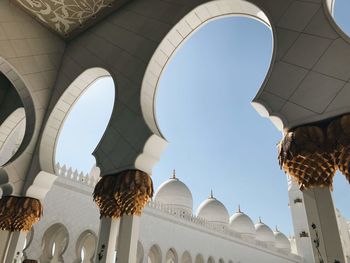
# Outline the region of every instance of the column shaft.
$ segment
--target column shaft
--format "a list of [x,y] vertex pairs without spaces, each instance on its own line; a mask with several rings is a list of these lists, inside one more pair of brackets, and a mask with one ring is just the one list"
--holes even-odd
[[136,263],[137,255],[137,248],[139,235],[140,223],[140,216],[128,215],[124,215],[121,219],[117,247],[117,255],[118,263]]
[[10,235],[7,245],[3,262],[6,263],[22,263],[23,249],[25,245],[25,244],[27,232],[23,232],[15,231],[16,232],[11,232]]
[[[322,262],[321,257],[324,263],[334,263],[338,262],[341,263],[345,262],[344,254],[341,241],[337,220],[330,189],[326,188],[313,188],[303,191],[303,197],[305,204],[305,208],[307,215],[310,237],[313,242],[313,249],[315,257],[315,262]],[[317,239],[319,240],[319,247],[317,250],[316,245]],[[318,239],[316,235],[316,231],[318,234]]]
[[114,261],[116,248],[117,238],[119,230],[120,219],[116,220],[111,218],[103,217],[102,217],[100,221],[99,237],[97,249],[96,251],[95,262],[100,263],[115,263]]

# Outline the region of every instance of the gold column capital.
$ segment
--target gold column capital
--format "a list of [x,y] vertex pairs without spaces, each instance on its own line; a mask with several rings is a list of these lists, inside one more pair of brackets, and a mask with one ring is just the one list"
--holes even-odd
[[115,174],[103,176],[102,177],[95,187],[93,195],[93,199],[99,208],[101,217],[119,218],[124,215],[141,215],[142,210],[149,200],[153,195],[153,185],[152,180],[148,174],[139,170],[127,170]]
[[41,217],[43,209],[40,200],[34,198],[28,197],[7,196],[3,196],[0,200],[0,229],[13,232],[14,231],[31,231],[32,225],[39,221]]

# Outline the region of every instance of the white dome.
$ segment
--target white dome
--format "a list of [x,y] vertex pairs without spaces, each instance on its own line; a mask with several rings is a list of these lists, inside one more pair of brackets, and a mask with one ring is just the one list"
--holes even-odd
[[229,222],[229,215],[228,211],[224,205],[219,201],[215,198],[211,196],[207,199],[201,203],[197,210],[196,214],[197,216],[206,220],[209,222],[213,223],[228,224]]
[[274,231],[275,242],[275,246],[278,248],[285,250],[289,252],[291,251],[291,245],[289,239],[282,233],[276,229],[276,231]]
[[157,202],[174,207],[174,208],[187,210],[190,213],[192,213],[193,202],[192,195],[188,187],[182,182],[174,176],[174,177],[166,181],[160,185],[156,192],[154,200]]
[[238,211],[230,217],[230,225],[231,229],[238,233],[243,234],[255,234],[255,229],[253,221],[244,213],[240,211]]
[[275,238],[272,230],[266,225],[260,221],[256,224],[255,225],[256,235],[256,239],[263,242],[269,242],[273,243],[275,242]]

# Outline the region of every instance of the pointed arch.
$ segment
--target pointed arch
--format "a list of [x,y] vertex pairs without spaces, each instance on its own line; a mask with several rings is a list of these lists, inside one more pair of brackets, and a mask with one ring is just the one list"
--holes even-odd
[[64,262],[63,258],[63,254],[64,254],[68,246],[69,242],[69,234],[67,229],[64,225],[60,223],[56,223],[48,228],[45,232],[43,236],[42,243],[42,249],[43,247],[42,253],[39,259],[42,262]]
[[181,259],[181,263],[192,263],[192,258],[189,252],[187,251],[185,251],[182,256]]
[[167,252],[165,258],[165,263],[178,263],[178,255],[175,249],[176,248],[169,248]]
[[211,256],[210,256],[207,261],[207,263],[215,263],[215,261],[213,257]]
[[147,256],[147,263],[162,263],[162,255],[161,250],[159,246],[160,245],[154,244],[150,249]]
[[77,241],[76,246],[76,259],[74,262],[78,263],[82,262],[83,263],[93,263],[93,260],[95,255],[97,243],[97,235],[91,230],[85,230],[85,231],[81,233]]
[[202,254],[197,254],[196,258],[195,259],[195,263],[204,263],[204,256],[203,258]]

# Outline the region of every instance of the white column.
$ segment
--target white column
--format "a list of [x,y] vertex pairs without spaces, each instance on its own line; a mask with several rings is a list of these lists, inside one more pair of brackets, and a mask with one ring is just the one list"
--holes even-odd
[[22,263],[23,249],[25,245],[27,232],[21,232],[15,231],[17,232],[11,232],[8,241],[5,253],[4,261],[2,262],[7,263]]
[[117,248],[117,263],[136,263],[137,255],[137,248],[139,236],[140,222],[140,216],[126,215],[123,215],[120,221],[120,225]]
[[336,262],[345,263],[345,259],[342,247],[338,225],[335,210],[333,203],[331,192],[328,188],[314,188],[314,189],[303,190],[303,197],[306,211],[310,237],[312,241],[317,240],[316,233],[317,230],[319,241],[319,247],[317,251],[314,241],[313,244],[313,249],[315,258],[315,262],[320,262],[320,257],[322,257],[324,263],[334,263]]
[[6,231],[0,230],[0,262],[4,262],[4,260],[6,249],[10,234],[10,232]]
[[117,236],[118,236],[120,220],[116,220],[111,218],[102,217],[100,221],[99,237],[95,260],[96,263],[114,263]]
[[302,191],[299,190],[299,187],[295,180],[288,175],[287,174],[288,184],[289,205],[292,217],[295,238],[297,249],[298,254],[304,258],[305,263],[315,263],[314,257],[315,259],[313,248],[313,243],[309,237],[304,237],[301,233],[309,233],[309,230],[307,216],[305,209]]

